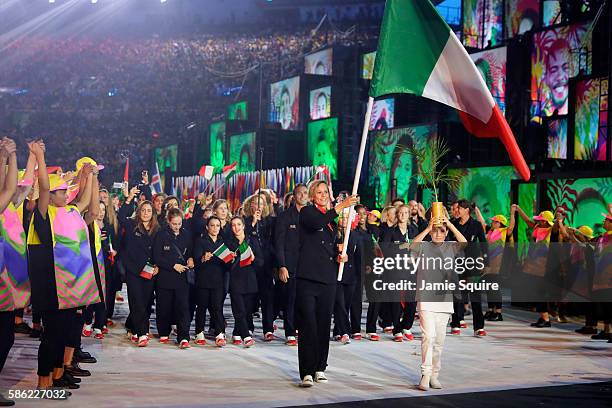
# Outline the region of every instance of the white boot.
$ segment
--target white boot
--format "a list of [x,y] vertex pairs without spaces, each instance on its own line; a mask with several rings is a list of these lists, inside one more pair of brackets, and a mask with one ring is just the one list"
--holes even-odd
[[427,391],[429,390],[430,382],[430,375],[422,375],[421,379],[417,387],[419,389],[423,391]]
[[432,375],[429,383],[432,389],[442,389],[442,386],[438,379],[438,376],[436,375]]

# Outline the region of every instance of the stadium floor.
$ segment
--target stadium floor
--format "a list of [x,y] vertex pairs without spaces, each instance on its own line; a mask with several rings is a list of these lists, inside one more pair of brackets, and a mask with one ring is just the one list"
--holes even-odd
[[[415,341],[398,344],[391,341],[390,335],[383,335],[380,342],[354,341],[348,346],[332,342],[327,375],[331,382],[304,389],[298,387],[297,350],[284,345],[280,320],[279,338],[271,343],[264,343],[256,320],[256,345],[250,349],[229,345],[221,350],[210,344],[180,351],[175,345],[161,345],[154,339],[147,348],[139,349],[127,341],[122,324],[116,324],[105,340],[83,339],[84,348],[99,358],[98,364],[81,364],[94,374],[83,379],[82,386],[67,402],[17,400],[17,406],[53,407],[161,407],[232,406],[257,407],[329,404],[333,407],[343,407],[352,401],[357,407],[378,407],[417,403],[422,407],[484,406],[553,406],[586,404],[590,407],[609,404],[612,374],[612,345],[572,332],[578,325],[568,324],[547,329],[534,329],[527,326],[536,314],[516,309],[506,309],[503,322],[487,323],[488,337],[482,338],[470,337],[471,329],[463,329],[463,336],[447,336],[440,379],[445,389],[423,393],[414,386],[419,381],[420,348],[418,319],[415,324]],[[36,388],[36,358],[38,341],[18,334],[15,343],[0,379],[0,390]],[[127,314],[127,303],[117,303],[115,321],[122,322]],[[225,313],[229,318],[231,314],[227,303]],[[234,327],[230,317],[228,324]]]

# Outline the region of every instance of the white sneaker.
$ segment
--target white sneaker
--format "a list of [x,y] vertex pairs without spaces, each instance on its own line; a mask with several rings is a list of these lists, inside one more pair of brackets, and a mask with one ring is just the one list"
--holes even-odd
[[438,379],[438,377],[437,375],[430,377],[430,385],[432,389],[442,389],[442,386]]
[[306,375],[302,380],[300,386],[306,388],[312,387],[315,384],[311,375]]
[[431,377],[428,375],[422,375],[421,379],[418,385],[417,384],[417,388],[423,391],[428,391],[430,386],[430,381]]
[[318,372],[315,372],[315,382],[320,383],[327,383],[328,381],[328,380],[325,375],[324,372],[320,371],[316,371]]
[[196,341],[201,340],[205,340],[205,337],[203,332],[201,332],[197,334],[195,339]]
[[351,343],[350,338],[348,334],[345,334],[341,336],[340,341],[343,344],[349,344]]

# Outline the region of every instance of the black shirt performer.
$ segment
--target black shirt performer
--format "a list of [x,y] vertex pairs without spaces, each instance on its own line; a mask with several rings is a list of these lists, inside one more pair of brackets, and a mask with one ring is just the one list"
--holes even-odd
[[299,332],[298,355],[300,376],[303,387],[311,387],[314,382],[327,382],[324,372],[327,366],[332,312],[334,307],[339,261],[346,262],[346,257],[340,260],[335,241],[337,226],[334,220],[342,210],[356,204],[358,199],[353,195],[330,209],[329,186],[323,181],[319,180],[311,183],[309,187],[309,197],[314,206],[305,206],[300,212],[300,251],[296,279],[296,321]]

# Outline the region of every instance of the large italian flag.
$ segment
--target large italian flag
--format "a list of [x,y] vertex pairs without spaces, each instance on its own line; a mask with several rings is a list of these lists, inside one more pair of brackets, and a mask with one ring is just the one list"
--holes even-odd
[[513,133],[491,95],[483,79],[466,51],[450,28],[428,0],[387,0],[380,35],[370,92],[371,98],[393,93],[411,93],[437,101],[459,110],[462,121],[469,132],[479,137],[497,137],[504,145],[514,166],[522,177],[527,181],[530,177],[530,171],[516,142]]

